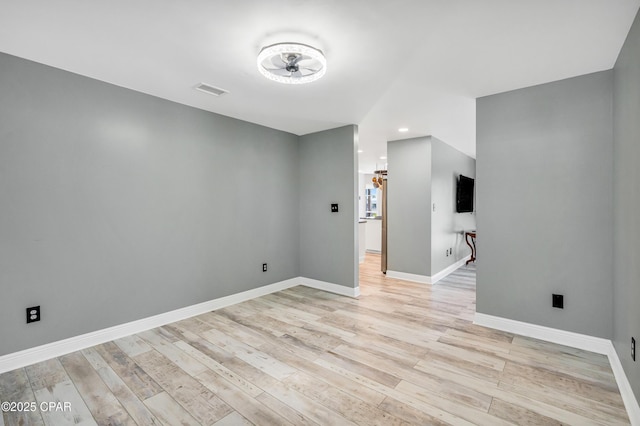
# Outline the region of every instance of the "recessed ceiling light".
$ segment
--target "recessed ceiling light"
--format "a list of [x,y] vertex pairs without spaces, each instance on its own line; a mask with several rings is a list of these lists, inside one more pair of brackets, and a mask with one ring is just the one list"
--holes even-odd
[[326,73],[326,68],[327,64],[324,54],[319,49],[300,43],[279,43],[262,48],[257,58],[257,66],[260,73],[269,79],[280,83],[291,84],[300,84],[309,83],[319,79]]
[[363,153],[365,151],[361,150],[356,151],[359,153]]
[[387,157],[385,156],[381,156],[380,159],[383,160],[387,159]]
[[398,131],[404,133],[404,132],[408,132],[409,130],[409,129],[405,127],[402,127],[398,129]]

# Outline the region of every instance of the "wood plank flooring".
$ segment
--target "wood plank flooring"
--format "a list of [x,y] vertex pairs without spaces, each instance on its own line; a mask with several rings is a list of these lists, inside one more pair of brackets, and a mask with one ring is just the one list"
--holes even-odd
[[303,287],[297,287],[0,375],[0,401],[45,402],[70,402],[70,411],[5,412],[0,419],[0,425],[291,425],[406,425],[410,424],[499,425],[609,425],[630,424],[606,356],[539,341],[473,325],[475,306],[475,266],[464,267],[432,286],[387,278],[378,271],[379,256],[367,254],[366,263],[360,267],[360,299],[353,299]]

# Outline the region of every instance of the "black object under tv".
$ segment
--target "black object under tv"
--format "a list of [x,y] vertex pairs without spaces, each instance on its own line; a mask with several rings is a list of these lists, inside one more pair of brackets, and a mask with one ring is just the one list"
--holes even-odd
[[461,175],[460,175],[458,180],[457,187],[456,206],[456,210],[458,213],[473,212],[474,204],[473,206],[474,198],[474,189],[475,179]]

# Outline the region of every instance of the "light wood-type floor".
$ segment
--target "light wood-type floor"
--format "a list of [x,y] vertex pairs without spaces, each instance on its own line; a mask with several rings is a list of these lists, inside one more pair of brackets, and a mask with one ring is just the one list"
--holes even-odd
[[367,261],[361,268],[361,297],[357,300],[307,288],[297,287],[0,375],[0,401],[69,402],[73,411],[61,412],[4,413],[0,425],[80,424],[257,425],[317,424],[338,425],[454,424],[458,425],[547,424],[602,425],[629,424],[607,357],[472,325],[475,308],[475,267],[464,267],[432,287],[386,278],[378,270],[379,256],[367,255]]

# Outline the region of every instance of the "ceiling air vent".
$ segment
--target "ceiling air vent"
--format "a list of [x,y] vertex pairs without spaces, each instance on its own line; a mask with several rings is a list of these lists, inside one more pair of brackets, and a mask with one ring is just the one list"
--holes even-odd
[[220,88],[203,83],[199,83],[195,88],[195,89],[211,95],[217,96],[221,96],[225,94],[230,93],[228,91]]

